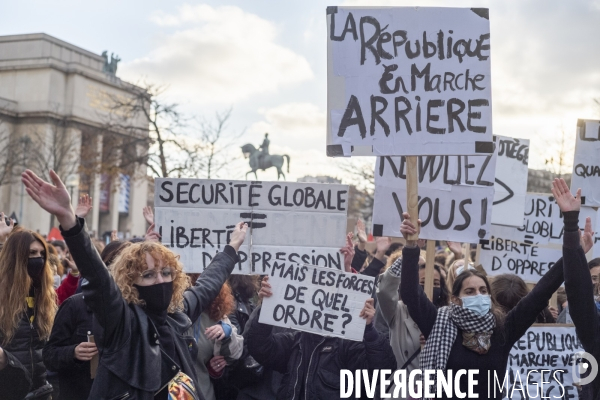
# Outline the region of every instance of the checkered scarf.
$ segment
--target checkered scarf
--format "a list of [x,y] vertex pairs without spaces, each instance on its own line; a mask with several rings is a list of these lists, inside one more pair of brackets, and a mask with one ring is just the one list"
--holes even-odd
[[[490,312],[483,316],[455,304],[450,304],[452,305],[439,308],[436,321],[421,354],[420,367],[423,372],[426,370],[440,370],[445,371],[448,358],[459,329],[471,339],[475,341],[478,348],[481,349],[481,354],[488,351],[490,344],[490,338],[496,323],[494,315]],[[474,351],[476,351],[471,345],[464,341],[462,343]],[[433,384],[434,391],[438,384]]]

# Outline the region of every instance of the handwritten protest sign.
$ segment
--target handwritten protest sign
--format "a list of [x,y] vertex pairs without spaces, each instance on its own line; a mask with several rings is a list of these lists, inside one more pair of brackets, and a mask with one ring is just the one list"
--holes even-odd
[[[562,247],[564,231],[564,225],[560,209],[552,196],[537,194],[527,194],[526,198],[524,226],[520,228],[491,224],[491,240],[481,242],[480,261],[489,276],[493,276],[505,273],[512,273],[518,275],[527,282],[535,283],[547,272],[562,255]],[[585,220],[588,216],[592,218],[592,226],[595,226],[597,213],[595,209],[587,207],[582,207],[579,218],[579,225],[582,230],[585,226]]]
[[328,95],[327,156],[376,155],[479,155],[493,152],[492,137],[490,46],[490,29],[488,8],[366,7],[327,7],[328,43]]
[[574,194],[578,188],[582,188],[582,204],[589,206],[600,206],[600,121],[594,120],[578,120],[576,144],[573,167],[572,182],[571,187]]
[[375,281],[373,277],[343,272],[338,270],[314,266],[285,263],[274,263],[269,273],[269,281],[272,287],[273,295],[263,300],[259,322],[272,325],[286,327],[327,336],[341,337],[346,339],[360,341],[363,337],[365,326],[365,320],[359,316],[366,300],[370,299],[374,289]]
[[[578,398],[578,390],[573,384],[573,369],[572,362],[575,354],[584,351],[577,337],[573,326],[550,326],[534,326],[528,329],[521,339],[515,343],[509,356],[507,367],[507,374],[508,378],[504,399],[521,400],[537,398],[562,398],[567,399]],[[499,386],[495,387],[499,392]]]
[[160,178],[155,181],[156,224],[164,245],[178,253],[187,272],[202,272],[208,265],[211,259],[228,243],[236,223],[243,221],[248,223],[249,228],[246,240],[240,250],[240,262],[232,273],[249,274],[265,274],[274,261],[309,263],[339,269],[343,269],[343,260],[338,250],[345,244],[347,198],[348,186],[340,185],[282,182],[261,182]]
[[[476,243],[481,239],[489,237],[494,189],[494,174],[496,157],[494,153],[486,156],[418,156],[419,216],[422,222],[420,238],[436,240],[451,240]],[[375,193],[373,217],[373,235],[378,236],[401,237],[400,228],[402,220],[401,215],[407,210],[406,173],[406,157],[379,157],[375,168]]]
[[492,223],[519,227],[523,226],[528,173],[529,140],[519,139],[501,136],[495,136],[495,142],[497,149],[497,159],[495,172],[494,197],[492,215]]

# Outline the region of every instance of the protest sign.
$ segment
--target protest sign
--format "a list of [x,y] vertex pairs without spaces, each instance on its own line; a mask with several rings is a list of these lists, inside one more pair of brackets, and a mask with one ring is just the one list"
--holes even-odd
[[527,191],[529,140],[519,139],[501,136],[494,136],[497,154],[497,159],[495,172],[494,197],[492,213],[492,223],[519,227],[523,226],[525,203],[525,199]]
[[241,221],[248,223],[249,229],[244,245],[240,249],[240,262],[232,273],[263,273],[270,267],[272,260],[307,263],[341,269],[344,263],[338,251],[345,243],[347,197],[348,187],[343,185],[279,182],[261,182],[160,178],[155,181],[156,226],[162,238],[162,243],[180,255],[187,272],[202,272],[214,255],[225,247],[236,224]]
[[[538,326],[534,325],[528,329],[521,339],[514,344],[508,359],[507,368],[507,382],[505,386],[504,399],[521,400],[537,398],[562,398],[567,399],[578,398],[578,391],[572,382],[579,377],[573,375],[573,367],[572,362],[575,354],[584,351],[577,337],[574,326],[564,326],[550,325]],[[499,385],[495,389],[499,391]]]
[[[563,216],[558,205],[552,196],[528,193],[526,197],[525,210],[525,218],[524,225],[519,229],[520,235],[513,237],[513,240],[518,240],[524,242],[530,242],[538,244],[555,244],[562,245],[563,241],[564,226]],[[585,222],[587,217],[591,218],[593,227],[597,226],[596,223],[597,214],[595,209],[588,207],[582,207],[579,216],[579,226],[582,231],[585,227]]]
[[589,206],[600,206],[600,121],[594,120],[578,120],[577,127],[577,132],[571,188],[572,192],[575,194],[578,188],[582,188],[582,204]]
[[492,122],[489,11],[484,8],[371,7],[327,7],[328,45],[328,91],[327,156],[375,155],[479,155],[493,152],[492,137]]
[[271,297],[263,299],[262,307],[259,321],[266,324],[285,327],[327,336],[339,337],[351,340],[362,341],[365,327],[365,320],[359,316],[366,300],[372,297],[376,279],[372,277],[339,271],[339,270],[307,265],[301,265],[284,262],[275,262],[268,274],[273,293]]
[[[418,156],[419,216],[422,222],[419,238],[435,240],[449,240],[476,243],[481,239],[489,237],[494,189],[494,177],[496,157],[494,153],[486,156]],[[401,237],[400,228],[402,220],[402,213],[407,211],[406,170],[406,157],[379,157],[375,168],[375,193],[373,217],[373,235],[378,236]]]
[[[597,229],[594,229],[593,241],[594,243],[592,251],[592,256],[593,258],[600,257],[600,232],[598,232],[599,228],[595,228]],[[600,208],[598,208],[596,212],[596,222],[600,221]],[[586,207],[581,207],[584,208],[588,208]]]
[[[564,224],[559,207],[552,196],[537,194],[527,194],[526,198],[524,226],[520,228],[491,224],[491,237],[489,241],[482,241],[479,255],[481,264],[489,275],[493,276],[505,273],[513,273],[523,278],[526,282],[535,283],[547,272],[562,255],[562,247],[564,231]],[[597,213],[595,209],[583,206],[580,211],[579,222],[580,229],[584,230],[586,217],[591,217],[593,226],[595,226]]]

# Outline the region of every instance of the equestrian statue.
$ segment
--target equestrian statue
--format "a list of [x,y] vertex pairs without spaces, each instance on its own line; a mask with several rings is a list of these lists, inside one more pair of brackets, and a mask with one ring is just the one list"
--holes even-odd
[[258,180],[256,172],[259,169],[263,171],[271,167],[275,167],[277,170],[277,179],[279,180],[281,175],[285,181],[285,175],[282,170],[284,162],[284,157],[287,161],[287,172],[289,173],[290,156],[286,154],[282,155],[269,154],[269,149],[270,141],[268,138],[268,133],[266,133],[263,142],[258,149],[251,144],[245,144],[241,148],[245,158],[249,158],[249,163],[251,170],[246,173],[246,180],[249,173],[254,173],[256,179]]

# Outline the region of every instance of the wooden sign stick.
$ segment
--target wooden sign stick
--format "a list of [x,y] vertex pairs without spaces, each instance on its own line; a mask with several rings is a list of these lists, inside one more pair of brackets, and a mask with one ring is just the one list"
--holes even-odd
[[[418,229],[417,219],[418,221],[418,183],[417,156],[406,156],[406,164],[407,170],[406,174],[407,196],[408,215],[410,215],[411,221]],[[418,230],[417,233],[408,237],[408,240],[418,240],[419,236]]]
[[426,253],[426,262],[425,275],[424,290],[426,294],[430,301],[432,301],[433,297],[434,273],[435,249],[435,240],[427,240]]

